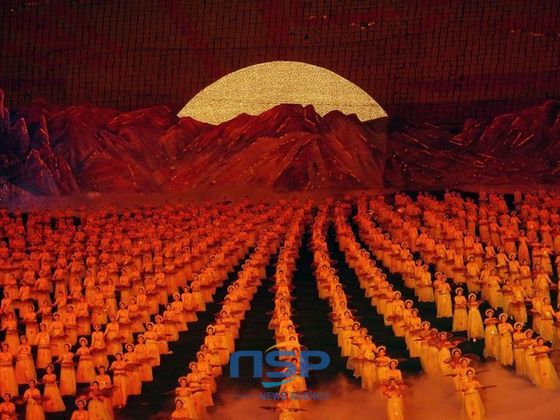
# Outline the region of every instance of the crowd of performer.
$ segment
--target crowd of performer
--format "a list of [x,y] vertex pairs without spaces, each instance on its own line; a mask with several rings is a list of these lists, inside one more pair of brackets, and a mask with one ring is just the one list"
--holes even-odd
[[[329,224],[327,219],[329,207],[324,206],[319,208],[313,227],[312,246],[319,297],[323,299],[327,299],[332,310],[331,317],[333,328],[333,333],[337,335],[338,345],[341,350],[341,356],[347,358],[347,368],[353,371],[353,376],[361,379],[362,388],[369,390],[379,389],[387,398],[387,417],[392,420],[404,420],[403,392],[407,385],[403,381],[402,372],[397,368],[399,361],[390,357],[385,346],[377,346],[372,336],[368,332],[367,328],[361,326],[359,321],[348,307],[348,299],[335,269],[331,263],[331,258],[326,240],[326,235]],[[334,222],[337,227],[343,218],[344,209],[337,206],[334,210]]]
[[[212,203],[118,211],[114,208],[92,211],[81,208],[77,211],[0,213],[1,236],[5,239],[0,245],[0,281],[3,287],[3,297],[0,303],[1,327],[4,334],[0,355],[0,392],[4,399],[0,415],[16,415],[16,403],[25,405],[25,418],[39,420],[46,414],[67,411],[63,397],[75,398],[76,409],[73,418],[107,419],[113,418],[116,410],[126,406],[128,397],[142,393],[142,384],[153,380],[153,371],[170,353],[168,343],[175,341],[212,299],[215,291],[258,241],[270,239],[266,229],[276,233],[279,220],[289,218],[280,205],[240,203],[219,205]],[[249,272],[254,265],[262,266],[258,254],[246,262]],[[233,285],[233,292],[246,293],[246,283]],[[226,325],[228,307],[224,304],[226,313],[216,324]],[[196,374],[186,384],[195,390]],[[204,365],[205,353],[201,353],[197,364]]]
[[[272,256],[277,253],[282,243],[278,259],[275,278],[277,283],[275,289],[285,292],[284,298],[289,302],[289,289],[286,284],[285,272],[292,263],[290,258],[294,258],[292,246],[298,240],[304,215],[303,209],[287,207],[286,211],[278,215],[259,240],[257,246],[243,267],[236,282],[230,287],[214,323],[207,327],[203,345],[197,355],[197,361],[189,364],[190,374],[179,378],[179,386],[175,390],[177,407],[170,418],[175,419],[198,419],[205,418],[207,409],[213,405],[212,394],[217,391],[216,380],[222,373],[222,367],[228,363],[230,355],[235,349],[235,341],[239,336],[239,330],[246,313],[250,308],[251,301],[267,275],[266,270]],[[286,338],[294,352],[299,352],[299,345],[294,330],[283,322],[287,317],[283,316],[279,323],[288,330]],[[300,408],[296,400],[280,404],[276,408],[281,414],[286,416]],[[286,381],[294,388],[304,379],[296,372],[292,381]],[[287,342],[280,341],[277,346],[287,350]],[[270,326],[282,331],[277,323],[271,321]],[[294,363],[299,363],[299,357],[293,356]],[[287,387],[281,386],[282,392],[287,392]]]
[[[550,304],[557,301],[557,280],[560,245],[559,209],[560,197],[554,194],[526,194],[524,198],[517,192],[514,198],[514,209],[510,209],[503,196],[481,194],[478,205],[472,198],[464,199],[460,194],[447,192],[441,201],[428,194],[419,194],[416,200],[404,194],[397,194],[391,203],[383,197],[358,199],[355,221],[362,239],[375,259],[355,241],[348,247],[354,253],[361,284],[385,318],[399,336],[402,326],[411,357],[420,357],[425,373],[454,378],[455,387],[463,394],[463,405],[467,418],[478,419],[484,416],[484,407],[478,390],[490,387],[479,384],[470,357],[461,357],[461,350],[455,346],[464,340],[484,340],[483,358],[497,360],[502,366],[515,366],[516,373],[527,378],[540,388],[554,390],[560,387],[556,369],[549,354],[560,345],[560,312]],[[429,321],[422,321],[413,307],[414,302],[433,303],[437,318],[452,318],[451,331],[440,332],[430,327]],[[404,287],[414,292],[414,299],[403,300],[401,292],[393,290],[389,277],[400,279]],[[342,219],[338,225],[339,237],[354,239],[351,231]],[[485,307],[484,320],[480,311],[481,306]]]
[[[12,211],[0,210],[0,332],[0,416],[12,419],[24,404],[25,419],[40,420],[47,414],[72,410],[67,404],[73,399],[73,419],[112,419],[133,395],[140,395],[144,384],[154,381],[154,371],[171,354],[170,347],[215,297],[216,292],[244,260],[201,344],[199,350],[176,387],[174,419],[204,419],[217,389],[216,382],[234,349],[242,322],[254,296],[265,279],[271,256],[278,256],[273,278],[274,308],[269,325],[277,348],[294,354],[287,359],[297,367],[294,376],[281,384],[280,392],[305,392],[307,387],[300,360],[303,343],[295,325],[292,304],[293,276],[305,229],[311,229],[310,247],[319,297],[330,303],[332,328],[348,368],[364,390],[379,390],[387,399],[387,417],[397,420],[404,417],[406,387],[397,359],[389,357],[390,349],[378,344],[348,305],[348,299],[327,243],[327,230],[334,229],[337,245],[357,277],[363,294],[396,337],[403,338],[410,358],[418,358],[424,372],[454,388],[467,419],[483,419],[485,411],[483,390],[493,385],[479,382],[479,359],[461,351],[462,342],[483,342],[482,361],[493,360],[542,389],[560,389],[560,381],[550,353],[560,349],[560,316],[556,285],[560,266],[560,194],[541,191],[515,195],[509,203],[503,195],[481,192],[478,197],[449,191],[439,198],[430,194],[359,195],[340,200],[328,199],[319,204],[284,201],[276,203],[197,203],[154,207],[86,209]],[[297,418],[301,401],[282,401],[275,407],[282,419]],[[433,320],[449,319],[449,329],[433,328]]]

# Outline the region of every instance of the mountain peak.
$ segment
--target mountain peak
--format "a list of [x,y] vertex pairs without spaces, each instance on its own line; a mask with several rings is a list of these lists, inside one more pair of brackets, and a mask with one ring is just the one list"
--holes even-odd
[[[66,107],[51,106],[45,102],[36,102],[8,113],[1,109],[0,158],[3,174],[17,185],[29,191],[42,194],[61,194],[79,191],[179,191],[190,188],[237,187],[251,191],[255,186],[281,191],[323,189],[380,188],[385,186],[416,189],[492,184],[542,182],[554,181],[560,157],[560,101],[550,100],[540,105],[517,112],[501,115],[489,121],[468,120],[460,134],[430,125],[416,127],[406,123],[396,127],[388,142],[385,121],[379,120],[361,122],[355,114],[347,115],[335,109],[320,117],[312,105],[279,104],[258,115],[241,114],[229,121],[216,125],[207,124],[188,117],[178,118],[164,105],[126,112],[85,104]],[[0,93],[0,109],[4,99]]]

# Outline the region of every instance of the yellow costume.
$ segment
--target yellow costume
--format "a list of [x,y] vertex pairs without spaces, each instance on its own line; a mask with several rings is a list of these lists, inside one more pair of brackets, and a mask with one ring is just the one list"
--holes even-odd
[[23,395],[23,401],[26,402],[25,419],[28,420],[45,420],[45,413],[42,404],[42,398],[40,392],[37,388],[33,387],[32,389],[31,387],[25,391]]
[[[45,400],[43,404],[45,412],[58,412],[65,411],[65,405],[62,399],[57,383],[57,379],[55,374],[51,373],[48,373],[43,376],[43,381],[45,385],[44,390],[44,396]],[[49,369],[46,371],[49,372]]]
[[468,420],[481,420],[484,418],[484,414],[485,410],[478,390],[481,386],[479,382],[473,379],[466,379],[462,384],[462,389],[464,397],[464,408],[466,416]]

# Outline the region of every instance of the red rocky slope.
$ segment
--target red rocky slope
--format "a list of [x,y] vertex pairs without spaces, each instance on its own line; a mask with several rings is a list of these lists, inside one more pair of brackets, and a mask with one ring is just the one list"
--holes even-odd
[[124,112],[96,107],[88,104],[64,108],[35,103],[30,106],[16,110],[11,115],[5,110],[2,121],[6,129],[0,133],[2,175],[16,185],[37,194],[58,194],[79,191],[163,191],[178,191],[195,187],[209,188],[214,185],[249,187],[258,186],[282,191],[327,188],[337,189],[381,187],[386,145],[385,136],[370,129],[355,117],[333,112],[321,118],[311,106],[279,105],[257,116],[241,115],[216,127],[187,118],[179,119],[165,107],[156,107],[130,112]]
[[501,115],[489,121],[467,120],[461,132],[455,135],[446,130],[431,126],[416,127],[404,124],[396,128],[390,136],[386,176],[387,184],[391,186],[416,190],[427,189],[457,188],[474,189],[479,186],[506,185],[519,185],[557,183],[560,172],[560,101],[547,101],[541,105],[513,113]]
[[34,194],[53,195],[95,191],[104,192],[176,192],[192,188],[233,187],[237,189],[268,188],[278,191],[314,190],[319,189],[338,190],[387,187],[412,189],[475,188],[481,185],[500,185],[554,183],[560,170],[560,102],[553,101],[519,112],[499,116],[490,121],[467,120],[461,132],[455,133],[429,125],[417,127],[402,122],[387,135],[384,122],[361,122],[354,116],[334,111],[322,117],[310,106],[279,105],[257,116],[242,115],[216,126],[185,118],[179,119],[167,108],[162,106],[129,112],[100,108],[89,104],[67,107],[58,107],[39,102],[8,112],[3,103],[4,93],[0,91],[0,174],[5,190],[30,192]]

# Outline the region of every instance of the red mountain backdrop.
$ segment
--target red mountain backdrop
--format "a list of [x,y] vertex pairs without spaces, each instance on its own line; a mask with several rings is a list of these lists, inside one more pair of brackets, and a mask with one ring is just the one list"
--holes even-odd
[[8,111],[4,105],[4,94],[0,90],[0,175],[2,179],[1,195],[23,192],[39,195],[57,195],[83,192],[165,192],[224,186],[269,188],[275,191],[346,190],[351,189],[396,188],[413,190],[474,187],[480,185],[500,185],[554,183],[560,170],[560,102],[552,101],[515,113],[501,115],[489,121],[467,120],[462,130],[455,132],[431,125],[415,126],[405,122],[391,123],[388,131],[386,121],[360,122],[356,116],[334,111],[320,117],[311,106],[282,104],[256,116],[242,114],[231,120],[218,125],[211,125],[188,118],[179,118],[166,107],[160,106],[129,112],[96,107],[88,104],[59,108],[38,100],[26,107]]

